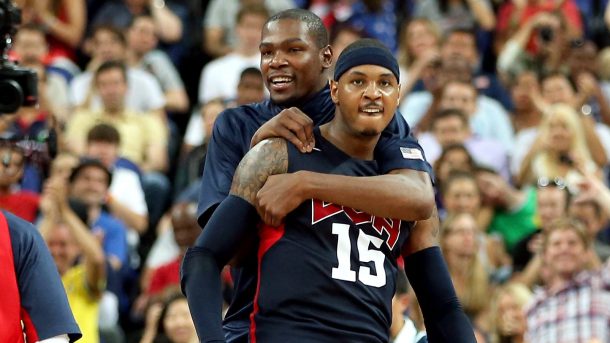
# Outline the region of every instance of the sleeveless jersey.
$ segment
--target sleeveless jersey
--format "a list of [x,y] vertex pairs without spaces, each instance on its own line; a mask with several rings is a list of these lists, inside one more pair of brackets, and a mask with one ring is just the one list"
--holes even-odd
[[[260,241],[258,256],[258,281],[250,327],[250,341],[263,343],[286,342],[387,342],[389,338],[388,332],[391,322],[391,302],[395,289],[396,262],[413,223],[377,217],[343,206],[310,199],[288,215],[283,225],[276,228],[264,225],[259,231]],[[379,174],[376,161],[365,161],[352,158],[324,139],[316,128],[316,146],[321,150],[302,155],[292,144],[288,144],[289,172],[301,170],[353,176],[374,176]]]

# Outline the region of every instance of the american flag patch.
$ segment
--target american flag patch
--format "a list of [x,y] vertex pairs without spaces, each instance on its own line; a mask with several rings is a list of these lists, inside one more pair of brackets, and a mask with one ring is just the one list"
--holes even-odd
[[400,150],[404,159],[414,159],[425,160],[421,151],[415,148],[412,148],[400,147]]

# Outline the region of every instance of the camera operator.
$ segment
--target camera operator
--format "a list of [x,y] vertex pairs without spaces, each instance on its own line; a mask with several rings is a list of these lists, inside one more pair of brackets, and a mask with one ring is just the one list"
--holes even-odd
[[[515,33],[507,42],[499,53],[498,57],[497,68],[501,78],[505,81],[518,75],[525,70],[533,70],[537,75],[541,75],[551,71],[557,71],[564,67],[562,64],[566,59],[569,51],[571,41],[568,39],[567,24],[565,19],[561,14],[545,12],[541,12],[532,17],[523,25]],[[533,34],[536,48],[534,52],[528,50],[528,45]]]

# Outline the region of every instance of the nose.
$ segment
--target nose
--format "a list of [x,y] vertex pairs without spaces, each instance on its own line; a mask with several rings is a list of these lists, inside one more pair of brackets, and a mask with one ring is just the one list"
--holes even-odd
[[379,88],[375,82],[370,82],[367,86],[364,92],[364,96],[370,99],[377,99],[381,97],[381,93]]
[[272,57],[269,61],[269,67],[274,68],[278,68],[287,64],[286,60],[283,55],[281,51],[277,51],[279,52],[274,53]]

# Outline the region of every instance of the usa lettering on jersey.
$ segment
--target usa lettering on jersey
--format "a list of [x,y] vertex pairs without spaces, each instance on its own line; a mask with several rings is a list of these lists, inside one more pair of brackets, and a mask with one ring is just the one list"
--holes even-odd
[[347,207],[325,202],[320,200],[312,199],[312,225],[331,217],[343,214],[355,225],[360,225],[370,223],[373,228],[381,235],[385,232],[388,236],[385,242],[388,248],[392,250],[398,240],[400,234],[401,220],[392,219],[377,217],[364,212]]

